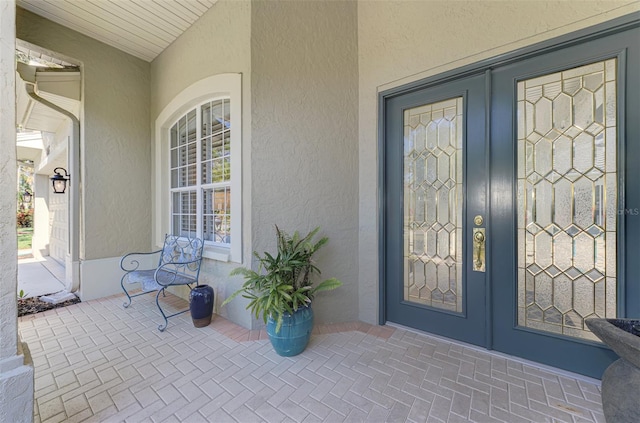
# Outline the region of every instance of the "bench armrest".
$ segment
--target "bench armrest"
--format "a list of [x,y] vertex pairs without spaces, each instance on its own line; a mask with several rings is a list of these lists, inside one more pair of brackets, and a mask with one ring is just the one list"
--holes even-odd
[[120,266],[122,270],[126,272],[130,272],[138,270],[140,264],[138,260],[137,261],[138,256],[147,256],[160,253],[163,250],[157,250],[157,251],[141,253],[143,252],[135,252],[129,253],[123,256],[120,261]]

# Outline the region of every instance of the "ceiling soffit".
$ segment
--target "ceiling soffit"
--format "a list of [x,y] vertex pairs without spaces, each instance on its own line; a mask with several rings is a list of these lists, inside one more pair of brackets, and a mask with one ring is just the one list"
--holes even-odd
[[146,61],[150,62],[214,5],[217,0],[44,0],[17,0],[18,6]]

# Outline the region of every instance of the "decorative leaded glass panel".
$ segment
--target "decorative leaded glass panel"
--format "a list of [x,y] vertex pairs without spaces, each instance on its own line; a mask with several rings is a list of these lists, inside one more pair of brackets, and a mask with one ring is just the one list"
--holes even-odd
[[462,312],[462,121],[463,99],[461,97],[406,110],[404,116],[404,237],[404,300],[442,309]]
[[607,318],[616,317],[616,219],[617,215],[616,132],[616,60],[612,59],[519,82],[517,88],[518,120],[518,322],[520,326],[586,339],[597,340],[584,323],[584,319],[594,317]]

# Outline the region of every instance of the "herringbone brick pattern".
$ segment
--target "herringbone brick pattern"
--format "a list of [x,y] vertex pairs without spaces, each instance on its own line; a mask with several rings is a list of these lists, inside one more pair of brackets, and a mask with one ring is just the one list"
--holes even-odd
[[[159,322],[152,296],[137,298],[129,309],[122,309],[122,295],[20,318],[20,333],[31,349],[35,367],[35,422],[81,421],[138,422],[426,422],[604,422],[598,384],[495,355],[487,352],[400,329],[370,326],[358,323],[319,327],[306,351],[297,357],[278,357],[260,332],[244,330],[217,316],[210,326],[199,329],[193,328],[188,314],[173,318],[165,332],[156,331]],[[176,307],[185,307],[185,301],[172,297]]]

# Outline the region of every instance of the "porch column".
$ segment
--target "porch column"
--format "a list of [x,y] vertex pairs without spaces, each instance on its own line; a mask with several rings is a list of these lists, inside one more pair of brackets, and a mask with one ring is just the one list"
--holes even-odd
[[15,188],[17,183],[16,160],[16,127],[15,108],[16,104],[15,81],[15,19],[16,7],[15,0],[1,0],[0,5],[0,152],[0,170],[2,178],[8,189],[0,190],[0,422],[33,422],[33,399],[34,393],[33,366],[26,362],[22,346],[18,339],[17,312],[17,245]]
[[50,255],[50,221],[49,194],[51,190],[49,176],[40,174],[34,174],[34,186],[33,199],[34,208],[33,229],[32,250],[34,258],[39,259]]

